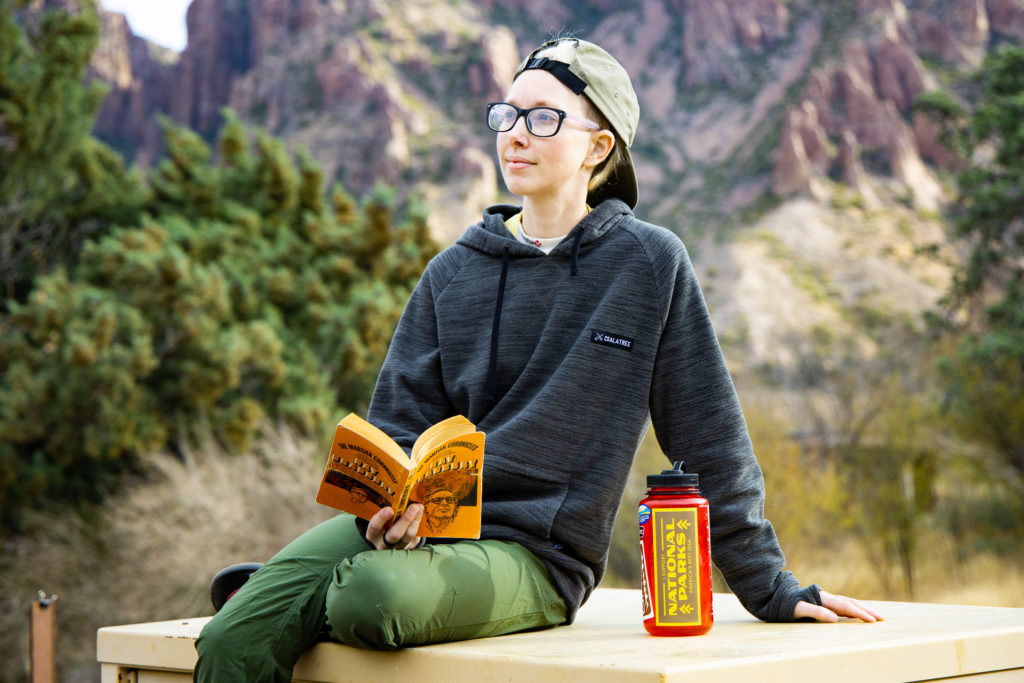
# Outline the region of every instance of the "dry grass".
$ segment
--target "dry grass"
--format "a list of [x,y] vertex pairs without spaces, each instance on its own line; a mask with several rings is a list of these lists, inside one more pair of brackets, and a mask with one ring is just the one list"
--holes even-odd
[[286,431],[267,429],[251,454],[228,457],[210,444],[188,455],[184,461],[167,455],[154,456],[147,479],[133,484],[109,501],[91,524],[72,513],[56,510],[34,516],[31,525],[34,532],[8,544],[0,573],[0,650],[8,654],[0,662],[0,681],[26,681],[28,609],[38,590],[57,595],[59,680],[70,682],[97,681],[100,673],[95,660],[95,629],[107,625],[172,619],[212,614],[207,591],[209,579],[221,567],[241,561],[263,561],[302,531],[333,513],[313,500],[320,472],[320,446]]
[[956,561],[941,544],[924,547],[916,556],[915,571],[915,589],[912,595],[897,581],[891,581],[887,587],[880,581],[878,568],[866,561],[857,544],[848,540],[842,546],[840,551],[791,562],[789,568],[799,577],[815,581],[831,592],[848,595],[862,599],[1012,607],[1024,607],[1024,572],[1018,560],[982,553]]

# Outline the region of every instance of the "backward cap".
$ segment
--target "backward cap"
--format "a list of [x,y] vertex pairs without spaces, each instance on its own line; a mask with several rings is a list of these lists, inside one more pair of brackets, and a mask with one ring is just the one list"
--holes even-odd
[[[624,163],[615,168],[611,177],[595,191],[594,203],[611,196],[623,199],[632,209],[637,203],[637,187],[635,174],[628,149],[632,144],[639,120],[639,103],[628,74],[618,61],[602,48],[590,42],[574,38],[559,38],[545,43],[533,50],[516,71],[514,78],[518,77],[524,70],[537,68],[547,70],[578,94],[585,94],[607,120],[624,145]],[[558,46],[558,58],[538,58],[538,54]],[[570,50],[560,47],[566,43],[570,45]]]

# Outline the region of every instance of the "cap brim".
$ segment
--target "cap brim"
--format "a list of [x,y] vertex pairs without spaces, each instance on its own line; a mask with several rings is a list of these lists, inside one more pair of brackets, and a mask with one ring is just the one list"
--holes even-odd
[[623,146],[623,159],[610,176],[602,185],[588,194],[588,204],[592,207],[609,198],[615,198],[625,202],[632,210],[636,206],[638,199],[638,186],[632,159],[629,150]]

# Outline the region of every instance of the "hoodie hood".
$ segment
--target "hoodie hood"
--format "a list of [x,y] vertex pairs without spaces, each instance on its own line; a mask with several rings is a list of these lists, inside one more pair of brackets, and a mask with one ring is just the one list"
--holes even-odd
[[[482,220],[468,229],[456,243],[483,253],[500,257],[507,248],[511,258],[525,258],[546,257],[542,251],[515,238],[505,225],[505,221],[521,211],[521,207],[510,205],[495,205],[484,211]],[[548,256],[553,257],[570,257],[607,233],[624,217],[633,215],[625,202],[617,199],[607,199],[597,206],[572,229],[563,241],[554,248]]]

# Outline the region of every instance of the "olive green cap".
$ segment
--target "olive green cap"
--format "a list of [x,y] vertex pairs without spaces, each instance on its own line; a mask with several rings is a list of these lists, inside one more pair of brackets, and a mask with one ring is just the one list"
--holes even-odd
[[[613,197],[620,199],[632,208],[636,206],[638,195],[637,181],[629,149],[632,144],[639,120],[639,104],[628,73],[610,54],[595,44],[575,38],[559,38],[545,43],[532,51],[516,71],[515,78],[527,69],[542,69],[550,72],[576,94],[585,94],[606,119],[625,146],[623,150],[624,162],[615,168],[607,181],[590,193],[588,203],[595,206],[603,199]],[[560,61],[545,57],[537,57],[538,53],[567,42],[572,48],[559,47],[561,57],[568,57],[568,61]]]

